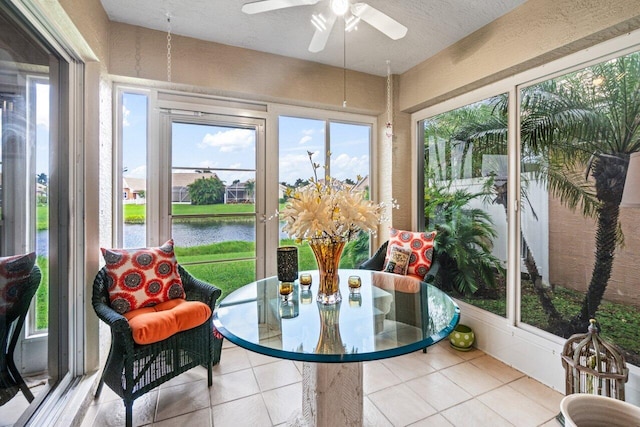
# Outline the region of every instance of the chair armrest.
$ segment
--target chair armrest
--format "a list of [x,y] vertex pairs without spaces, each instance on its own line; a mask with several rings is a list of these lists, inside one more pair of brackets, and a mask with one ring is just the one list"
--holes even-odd
[[123,316],[115,311],[105,303],[94,303],[94,309],[99,318],[107,324],[111,328],[112,332],[117,333],[122,333],[131,335],[131,331],[127,319]]
[[181,277],[183,286],[187,300],[192,300],[204,302],[213,310],[218,299],[221,295],[222,291],[213,285],[198,279],[194,277],[183,268],[182,266],[178,265],[178,270]]
[[429,270],[425,276],[423,281],[427,283],[434,283],[436,277],[440,268],[440,263],[436,260],[434,260]]
[[378,249],[374,255],[369,259],[363,262],[359,267],[361,269],[371,270],[378,271],[382,271],[384,267],[384,263],[386,256],[388,241],[381,245]]

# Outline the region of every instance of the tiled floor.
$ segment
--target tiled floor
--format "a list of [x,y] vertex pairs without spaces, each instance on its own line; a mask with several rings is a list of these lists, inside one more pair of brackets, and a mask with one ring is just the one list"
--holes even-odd
[[[430,348],[427,354],[417,352],[400,357],[364,363],[364,413],[366,426],[535,426],[556,427],[560,424],[555,420],[562,395],[476,349],[466,353],[455,351],[444,342]],[[137,400],[134,405],[134,425],[211,427],[274,426],[285,425],[292,414],[301,408],[301,363],[281,360],[250,352],[227,343],[223,350],[221,364],[214,368],[214,385],[208,390],[206,382],[206,369],[198,367],[176,378]],[[89,409],[81,426],[124,426],[124,407],[121,400],[106,386],[101,396]]]

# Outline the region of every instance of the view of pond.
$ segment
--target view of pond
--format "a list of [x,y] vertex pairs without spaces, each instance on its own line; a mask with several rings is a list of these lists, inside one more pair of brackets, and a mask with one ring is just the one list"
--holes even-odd
[[[255,241],[255,235],[254,224],[250,222],[216,221],[214,222],[203,222],[175,223],[173,226],[173,238],[176,245],[186,247],[203,245],[230,240]],[[125,224],[124,235],[124,239],[125,247],[132,248],[143,247],[146,245],[145,238],[145,224]],[[48,244],[48,234],[46,229],[37,233],[36,240],[37,254],[46,256]],[[280,231],[281,238],[288,238],[287,234]],[[284,227],[284,222],[280,222],[280,230]]]

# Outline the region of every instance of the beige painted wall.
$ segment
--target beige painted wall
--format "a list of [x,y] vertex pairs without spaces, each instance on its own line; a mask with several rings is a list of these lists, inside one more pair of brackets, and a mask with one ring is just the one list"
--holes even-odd
[[[343,69],[306,61],[174,35],[171,42],[172,82],[200,87],[213,94],[336,109],[341,109],[344,97]],[[167,40],[166,33],[115,22],[111,24],[110,74],[162,81],[167,81]],[[347,74],[347,102],[349,111],[359,111],[378,114],[385,109],[385,78],[352,71]]]
[[640,27],[640,0],[529,0],[521,6],[401,75],[399,110],[413,112],[452,97],[580,50]]
[[75,26],[80,32],[95,54],[103,65],[104,70],[108,69],[109,38],[109,29],[110,21],[99,0],[59,0],[60,4]]

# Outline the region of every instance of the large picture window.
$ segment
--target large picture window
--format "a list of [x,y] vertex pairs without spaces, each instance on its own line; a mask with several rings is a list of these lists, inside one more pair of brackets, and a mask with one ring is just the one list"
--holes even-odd
[[505,278],[507,230],[506,226],[507,198],[507,95],[500,95],[458,108],[421,121],[418,126],[423,139],[421,145],[424,155],[423,188],[424,210],[419,213],[424,216],[425,229],[437,231],[434,260],[439,266],[436,282],[439,287],[453,293],[461,299],[502,316],[506,316],[506,283]]
[[637,192],[638,183],[626,179],[631,154],[640,150],[640,52],[618,57],[521,89],[520,116],[522,161],[529,167],[521,171],[522,183],[535,183],[529,189],[534,211],[539,214],[536,226],[532,224],[527,234],[531,260],[538,260],[541,253],[548,253],[548,268],[521,280],[521,321],[565,338],[572,334],[586,332],[591,317],[600,323],[602,335],[621,347],[629,363],[640,366],[640,344],[633,337],[640,326],[640,303],[637,268],[640,261],[640,235],[637,231],[640,209],[621,205],[623,192]]
[[[281,207],[285,203],[287,191],[291,192],[302,186],[308,185],[313,174],[312,162],[320,165],[318,179],[324,179],[323,173],[343,182],[347,185],[356,186],[369,196],[370,184],[370,154],[372,127],[368,124],[352,123],[296,117],[279,116],[279,199]],[[356,267],[369,257],[369,235],[361,232],[357,238],[347,244],[340,264],[341,268],[358,268]],[[300,250],[300,269],[316,269],[315,260],[308,245],[301,245]],[[280,232],[281,245],[290,245],[296,243],[284,233]]]

